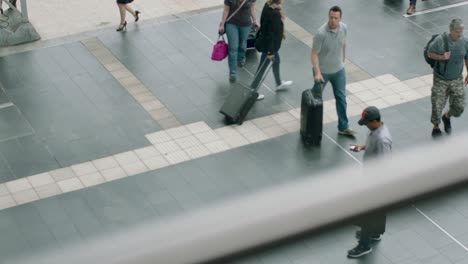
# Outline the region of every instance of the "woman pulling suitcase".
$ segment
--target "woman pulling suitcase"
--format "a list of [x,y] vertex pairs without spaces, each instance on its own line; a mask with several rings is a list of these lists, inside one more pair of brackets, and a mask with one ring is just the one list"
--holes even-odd
[[[273,72],[276,84],[276,91],[285,89],[292,85],[293,81],[283,81],[280,76],[280,60],[279,51],[282,41],[285,37],[284,26],[283,22],[285,18],[281,5],[285,0],[268,0],[265,5],[262,11],[258,36],[256,43],[256,47],[258,51],[262,52],[261,58],[257,72],[259,73],[257,79],[260,81],[267,68],[267,63],[263,63],[267,57],[273,61]],[[260,94],[258,100],[264,99],[264,95]],[[254,80],[255,83],[258,80]]]
[[[279,68],[280,61],[278,52],[281,46],[281,42],[284,37],[283,15],[280,6],[284,0],[269,0],[265,5],[262,12],[261,25],[256,42],[256,49],[262,53],[261,60],[255,75],[253,81],[249,87],[243,84],[239,84],[233,88],[219,112],[225,116],[226,124],[236,124],[241,125],[254,104],[256,100],[264,99],[264,95],[258,93],[257,90],[264,80],[267,73],[270,69],[273,66],[274,74],[277,86],[276,90],[284,89],[291,85],[293,81],[282,81],[280,77]],[[271,63],[273,59],[273,65]]]

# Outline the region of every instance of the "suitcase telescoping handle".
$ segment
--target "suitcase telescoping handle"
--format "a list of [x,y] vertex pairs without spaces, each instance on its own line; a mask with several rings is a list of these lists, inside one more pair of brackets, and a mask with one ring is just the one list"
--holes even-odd
[[[253,80],[251,86],[252,89],[257,90],[264,81],[272,66],[272,64],[271,62],[275,59],[271,59],[267,56],[265,60],[262,63],[256,72],[253,78]],[[257,79],[258,77],[261,72],[263,72],[264,73],[259,82]],[[262,70],[265,66],[268,67],[264,71]]]

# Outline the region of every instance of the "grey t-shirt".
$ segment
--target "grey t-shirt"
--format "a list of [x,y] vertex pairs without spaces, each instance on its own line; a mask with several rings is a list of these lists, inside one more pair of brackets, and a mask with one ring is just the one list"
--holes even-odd
[[[450,59],[447,61],[438,61],[435,65],[434,69],[434,73],[436,76],[446,80],[454,80],[459,78],[462,76],[464,64],[464,60],[468,60],[468,42],[467,38],[463,37],[455,41],[453,41],[449,34],[447,34],[448,42],[448,49],[451,53]],[[441,55],[446,52],[443,37],[445,33],[436,37],[429,47],[428,52],[437,54]]]
[[392,149],[392,138],[388,129],[386,125],[382,124],[379,128],[375,130],[370,132],[367,138],[366,147],[365,152],[363,157],[364,161],[368,161],[369,159],[378,158],[391,155]]
[[317,33],[314,37],[313,44],[312,48],[318,52],[319,56],[319,66],[322,73],[328,74],[335,73],[339,71],[344,68],[343,57],[343,47],[346,42],[347,31],[347,27],[345,23],[340,22],[338,29],[336,33],[331,30],[327,22],[320,27]]
[[[226,22],[237,26],[251,26],[252,23],[250,10],[251,6],[257,0],[246,0],[245,4],[244,4],[238,12],[228,21]],[[229,14],[227,18],[229,18],[234,11],[238,9],[238,8],[242,2],[242,0],[225,0],[224,3],[225,5],[230,7],[230,10]]]

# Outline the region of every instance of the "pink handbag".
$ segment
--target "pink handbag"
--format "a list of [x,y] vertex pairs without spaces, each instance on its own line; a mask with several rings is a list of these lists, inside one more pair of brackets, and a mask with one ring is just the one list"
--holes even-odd
[[219,35],[217,43],[214,45],[212,54],[211,59],[215,61],[221,61],[225,59],[228,55],[228,45],[225,40],[223,35]]
[[[217,43],[214,45],[212,54],[211,59],[215,61],[221,61],[225,59],[228,55],[228,49],[229,47],[224,38],[224,32],[223,32],[219,34],[219,35]],[[226,20],[227,23],[244,5],[247,1],[248,0],[243,0],[238,7]]]

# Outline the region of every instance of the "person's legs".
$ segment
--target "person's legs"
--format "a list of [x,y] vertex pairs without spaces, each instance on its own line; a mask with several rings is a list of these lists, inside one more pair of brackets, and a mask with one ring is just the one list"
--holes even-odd
[[333,75],[330,79],[333,88],[333,92],[335,97],[336,103],[336,109],[338,117],[338,131],[344,131],[348,129],[348,119],[346,111],[347,111],[346,92],[346,75],[344,67],[343,69]]
[[463,81],[463,77],[458,79],[453,81],[452,80],[448,90],[449,100],[449,110],[442,115],[442,120],[444,124],[444,129],[446,133],[450,134],[452,129],[451,126],[451,122],[450,117],[454,116],[455,117],[459,117],[464,112],[465,104],[465,93]]
[[371,238],[373,235],[371,231],[370,233],[370,229],[366,226],[363,226],[361,229],[359,241],[359,245],[360,245],[366,248],[369,248],[371,243]]
[[125,4],[117,4],[119,9],[120,15],[120,24],[121,26],[124,25],[126,17],[126,9]]
[[266,71],[266,70],[271,62],[268,60],[267,59],[267,53],[265,52],[263,52],[260,60],[259,65],[255,74],[255,78],[252,83],[251,86],[252,89],[258,90],[258,89],[261,84],[262,77],[263,77]]
[[267,52],[263,52],[261,53],[261,57],[259,63],[259,64],[256,71],[257,73],[260,69],[262,64],[267,57]]
[[464,112],[465,104],[465,93],[463,81],[463,77],[459,79],[454,81],[450,87],[449,94],[449,109],[448,114],[447,112],[448,117],[454,116],[455,117],[460,117],[463,112]]
[[238,27],[239,29],[239,37],[237,61],[239,64],[244,65],[246,60],[247,40],[252,27],[248,26],[245,26],[247,27]]
[[358,245],[354,248],[348,251],[348,257],[353,258],[357,258],[368,254],[372,252],[372,248],[370,247],[371,243],[371,238],[373,234],[372,233],[370,228],[366,225],[362,225],[361,228],[359,241]]
[[231,82],[232,81],[236,81],[235,80],[237,76],[237,61],[239,45],[239,29],[240,28],[235,25],[228,23],[225,26],[225,31],[227,35],[229,47],[228,56],[229,73]]
[[410,0],[410,4],[406,12],[409,15],[414,14],[416,11],[416,0]]
[[280,77],[280,57],[278,52],[276,52],[275,55],[273,65],[273,72],[276,84],[278,86],[282,84],[282,81]]
[[434,81],[433,86],[431,92],[431,101],[432,105],[431,122],[434,126],[432,133],[433,136],[438,136],[441,132],[439,128],[439,125],[442,112],[446,104],[448,97],[448,86],[449,88],[448,82],[441,79],[437,77],[434,77]]
[[129,4],[125,5],[125,10],[132,14],[135,18],[136,16],[136,14],[134,10],[133,10]]

